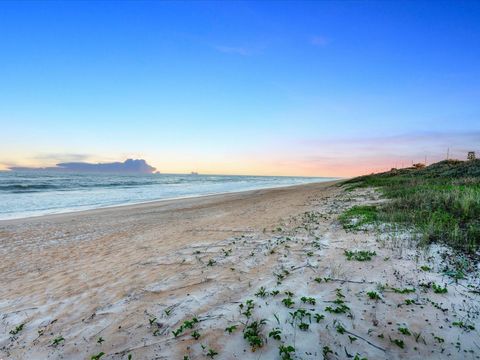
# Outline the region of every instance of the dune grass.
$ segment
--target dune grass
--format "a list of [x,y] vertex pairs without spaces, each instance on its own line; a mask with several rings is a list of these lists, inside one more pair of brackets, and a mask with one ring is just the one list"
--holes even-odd
[[447,244],[456,249],[471,253],[477,251],[480,245],[480,160],[464,162],[451,160],[437,163],[422,169],[403,169],[365,176],[349,180],[344,183],[348,190],[360,187],[376,187],[380,189],[384,196],[392,200],[381,206],[376,206],[375,212],[365,209],[353,208],[345,213],[340,220],[348,225],[348,217],[357,213],[363,223],[370,222],[374,219],[383,222],[396,223],[414,227],[421,236],[421,240],[427,243],[438,242]]

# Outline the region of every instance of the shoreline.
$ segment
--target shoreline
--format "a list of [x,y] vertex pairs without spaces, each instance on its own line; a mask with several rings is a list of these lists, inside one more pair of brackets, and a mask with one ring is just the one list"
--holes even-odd
[[19,217],[0,219],[0,226],[15,222],[27,221],[31,219],[37,219],[54,217],[59,216],[73,214],[83,215],[81,214],[96,211],[100,211],[106,209],[112,209],[134,207],[145,205],[162,205],[162,203],[167,202],[188,199],[192,199],[209,197],[253,192],[261,190],[265,190],[287,188],[303,186],[314,184],[334,183],[338,183],[342,181],[348,180],[348,178],[339,178],[330,180],[320,181],[298,184],[263,187],[253,189],[228,191],[226,192],[213,193],[200,195],[183,196],[170,198],[149,200],[138,202],[109,205],[76,210],[74,209],[69,209],[62,211],[52,213],[48,213],[23,217]]

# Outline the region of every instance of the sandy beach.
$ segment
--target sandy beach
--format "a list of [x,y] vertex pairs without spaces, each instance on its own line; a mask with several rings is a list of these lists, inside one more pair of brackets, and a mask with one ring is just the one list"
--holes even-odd
[[[0,359],[88,359],[99,354],[104,359],[175,359],[277,359],[286,354],[299,359],[340,359],[358,356],[370,359],[478,358],[479,295],[467,286],[475,281],[474,277],[454,283],[436,271],[442,266],[442,248],[418,249],[406,238],[369,229],[359,232],[346,232],[337,221],[341,212],[356,204],[369,204],[383,201],[373,188],[346,192],[336,181],[280,188],[175,200],[0,222]],[[351,248],[376,252],[371,261],[348,261],[343,253]],[[243,330],[257,320],[261,346],[250,346]],[[448,284],[448,293],[434,293],[419,283]],[[345,303],[350,310],[334,312],[325,309]],[[369,298],[367,292],[378,291],[380,298]],[[281,334],[277,337],[268,335],[276,328]],[[474,331],[464,324],[477,324]],[[416,291],[393,291],[408,288]]]

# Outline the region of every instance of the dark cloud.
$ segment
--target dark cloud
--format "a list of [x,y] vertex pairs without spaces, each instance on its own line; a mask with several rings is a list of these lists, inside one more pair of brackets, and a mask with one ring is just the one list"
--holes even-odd
[[73,162],[58,163],[56,166],[52,167],[37,168],[33,167],[9,167],[10,170],[15,171],[50,171],[73,172],[111,173],[115,173],[144,174],[153,173],[156,169],[148,164],[144,159],[128,159],[123,162],[101,163]]

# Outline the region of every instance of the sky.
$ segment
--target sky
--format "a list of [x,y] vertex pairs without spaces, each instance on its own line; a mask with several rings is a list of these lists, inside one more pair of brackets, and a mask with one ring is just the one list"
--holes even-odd
[[431,163],[449,157],[464,159],[468,150],[480,151],[480,1],[407,1],[223,2],[109,2],[1,1],[0,6],[0,169],[16,166],[49,166],[68,161],[110,162],[140,157],[164,173],[190,173],[322,176],[351,176],[424,162]]

